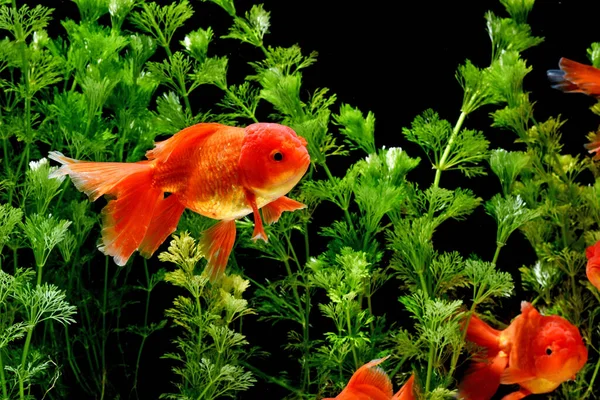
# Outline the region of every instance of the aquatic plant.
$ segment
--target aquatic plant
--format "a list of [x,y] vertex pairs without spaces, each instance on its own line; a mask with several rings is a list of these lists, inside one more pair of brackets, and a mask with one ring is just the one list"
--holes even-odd
[[[128,0],[74,0],[80,17],[61,21],[60,34],[54,35],[53,9],[0,0],[0,138],[2,145],[0,188],[0,398],[160,398],[180,399],[253,398],[268,391],[275,398],[320,398],[338,395],[354,371],[368,361],[390,355],[385,368],[396,384],[414,373],[417,398],[441,399],[453,396],[469,359],[465,328],[475,314],[497,326],[508,325],[519,309],[507,311],[518,300],[530,300],[542,313],[562,315],[581,330],[589,351],[589,362],[574,380],[560,385],[551,398],[590,399],[598,382],[600,293],[585,277],[585,248],[600,239],[600,173],[595,158],[569,155],[563,149],[561,116],[540,120],[522,80],[533,70],[524,57],[526,50],[543,42],[526,22],[535,1],[501,0],[505,16],[485,13],[486,29],[491,41],[489,65],[479,66],[468,60],[457,68],[456,77],[463,93],[453,124],[439,111],[427,109],[400,131],[407,149],[378,147],[375,114],[358,109],[326,88],[307,88],[302,78],[319,56],[297,46],[270,46],[271,13],[261,4],[239,9],[234,0],[211,0],[211,5],[178,0],[168,4]],[[44,157],[50,149],[81,160],[138,162],[156,141],[195,123],[212,122],[243,126],[260,120],[286,124],[307,140],[312,167],[290,196],[308,205],[306,209],[283,214],[277,223],[265,227],[269,242],[251,241],[253,224],[247,217],[237,221],[240,233],[224,279],[211,283],[202,273],[206,260],[197,244],[201,233],[213,221],[190,212],[184,213],[176,234],[149,260],[137,256],[120,268],[95,248],[100,229],[99,207],[86,201],[67,179],[48,178],[55,168]],[[489,221],[488,248],[449,249],[437,238],[446,229],[457,229],[475,218]],[[531,246],[535,262],[520,261],[520,272],[499,262],[516,235],[523,235]],[[489,131],[471,128],[469,117],[487,113],[491,116],[490,130],[502,130],[516,139],[510,148],[496,148]],[[195,23],[192,16],[205,9],[230,22],[228,32]],[[227,42],[252,50],[248,65],[229,65],[240,60],[220,48]],[[480,194],[473,179],[497,184],[498,193]],[[594,65],[600,65],[600,44],[592,44],[588,54]],[[162,381],[148,381],[152,368],[160,369]],[[599,102],[591,110],[600,115]]]

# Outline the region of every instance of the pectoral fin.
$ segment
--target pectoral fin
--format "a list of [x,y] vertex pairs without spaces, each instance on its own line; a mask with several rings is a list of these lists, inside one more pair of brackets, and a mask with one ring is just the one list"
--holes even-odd
[[301,209],[306,208],[306,205],[285,196],[279,198],[263,207],[262,208],[262,213],[266,224],[271,224],[278,221],[284,211],[293,211]]
[[254,225],[255,223],[252,239],[253,240],[261,239],[267,242],[268,238],[264,230],[264,229],[261,217],[256,204],[256,199],[255,194],[245,189],[245,191],[246,198],[253,211],[254,221]]
[[519,383],[535,379],[535,375],[533,373],[529,372],[513,367],[508,367],[510,368],[505,369],[501,377],[500,384],[512,384]]
[[532,393],[527,390],[522,388],[518,391],[512,393],[503,397],[502,400],[519,400],[531,394]]

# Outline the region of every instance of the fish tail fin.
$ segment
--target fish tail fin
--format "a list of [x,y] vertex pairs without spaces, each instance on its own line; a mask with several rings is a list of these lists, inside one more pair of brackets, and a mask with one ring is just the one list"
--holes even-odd
[[50,174],[51,178],[60,176],[69,175],[76,188],[88,195],[91,201],[94,201],[103,195],[113,195],[120,190],[119,183],[133,174],[144,173],[149,173],[152,169],[152,164],[146,162],[130,163],[108,162],[93,162],[76,160],[65,156],[61,153],[56,151],[51,151],[47,157],[62,164],[60,168]]
[[415,376],[413,373],[410,377],[402,387],[392,398],[392,400],[413,400],[415,399],[414,392],[414,384]]
[[552,87],[567,93],[573,92],[582,93],[592,96],[600,96],[600,70],[592,66],[579,63],[563,57],[559,62],[560,70],[547,70],[548,79],[553,83]]
[[222,276],[225,270],[229,256],[232,250],[235,241],[236,233],[236,229],[235,220],[223,220],[203,232],[202,236],[199,242],[200,247],[208,261],[205,271],[208,275],[211,282],[215,281]]
[[499,340],[501,333],[501,331],[494,329],[474,314],[473,314],[468,324],[466,339],[478,345],[487,349],[490,354],[496,354],[500,349],[499,344]]
[[172,233],[176,230],[178,223],[185,208],[178,200],[176,194],[172,194],[164,199],[159,199],[156,205],[149,225],[145,235],[138,249],[141,255],[146,258],[150,258],[152,255],[167,238]]
[[162,190],[152,187],[153,164],[147,162],[131,163],[103,162],[93,162],[81,161],[69,158],[58,152],[49,152],[49,158],[63,164],[58,170],[53,172],[51,176],[69,175],[77,189],[87,194],[93,202],[102,195],[108,195],[112,197],[102,211],[103,226],[101,243],[98,249],[105,254],[114,257],[115,264],[123,266],[145,237],[153,216],[155,206],[162,197]]
[[476,362],[469,368],[459,386],[458,395],[458,399],[469,400],[490,400],[500,385],[501,377],[502,373],[506,367],[508,362],[508,357],[505,352],[500,351],[490,360],[483,362]]
[[102,211],[102,242],[98,249],[105,254],[113,257],[116,264],[123,267],[135,250],[139,248],[147,234],[152,221],[156,206],[163,197],[162,190],[153,188],[151,184],[152,178],[152,168],[134,172],[120,180],[108,193],[116,198],[109,201]]
[[[376,392],[381,397],[381,393],[385,395],[386,397],[391,398],[393,394],[393,388],[391,380],[388,376],[378,365],[387,359],[389,356],[379,359],[373,360],[360,367],[352,376],[347,386],[350,388],[353,387],[361,387],[363,391],[368,390],[371,392]],[[380,398],[374,395],[373,398]]]

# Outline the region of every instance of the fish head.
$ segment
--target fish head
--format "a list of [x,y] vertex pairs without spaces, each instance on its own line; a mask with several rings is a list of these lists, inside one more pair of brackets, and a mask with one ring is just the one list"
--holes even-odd
[[306,147],[307,142],[290,128],[279,124],[271,123],[256,123],[245,128],[245,135],[238,164],[241,182],[243,186],[261,197],[275,199],[287,194],[300,180],[307,170],[310,164],[310,158]]
[[539,378],[543,378],[555,382],[559,384],[573,378],[583,367],[587,361],[588,356],[588,352],[578,328],[562,317],[554,315],[555,316],[546,316],[542,318],[539,332],[532,341],[532,354],[535,361],[536,374]]
[[595,257],[600,255],[600,240],[593,245],[590,246],[586,248],[586,256],[588,260],[590,260]]

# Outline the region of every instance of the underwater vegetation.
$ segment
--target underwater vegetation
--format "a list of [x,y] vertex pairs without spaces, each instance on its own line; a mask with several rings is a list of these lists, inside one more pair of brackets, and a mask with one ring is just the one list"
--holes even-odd
[[[366,100],[338,95],[326,87],[310,87],[312,72],[320,66],[317,53],[271,35],[277,22],[266,5],[228,0],[193,1],[75,0],[50,7],[32,2],[0,0],[0,399],[368,399],[456,399],[477,400],[535,398],[586,400],[600,397],[600,205],[599,132],[579,132],[578,153],[567,151],[562,133],[568,123],[528,90],[528,75],[537,70],[556,89],[557,99],[575,98],[592,103],[590,117],[599,117],[600,43],[589,44],[588,64],[571,61],[573,53],[550,66],[529,64],[528,51],[544,42],[535,24],[529,25],[534,0],[498,0],[482,15],[480,36],[491,41],[472,61],[464,54],[455,69],[456,104],[435,98],[409,122],[380,133],[374,113],[349,103]],[[393,133],[403,147],[379,145]],[[409,79],[422,79],[418,67]],[[441,73],[435,80],[453,79]]]

